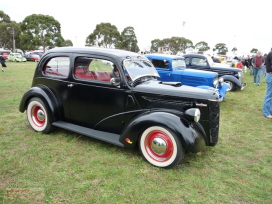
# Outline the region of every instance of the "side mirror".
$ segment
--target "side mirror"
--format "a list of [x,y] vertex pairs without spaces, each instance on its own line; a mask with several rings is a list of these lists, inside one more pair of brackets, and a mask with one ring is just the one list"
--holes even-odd
[[110,81],[111,84],[118,87],[120,86],[120,78],[111,78]]

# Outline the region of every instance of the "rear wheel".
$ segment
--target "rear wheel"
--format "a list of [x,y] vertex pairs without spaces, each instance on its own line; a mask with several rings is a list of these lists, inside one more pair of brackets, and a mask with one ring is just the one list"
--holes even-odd
[[184,157],[184,150],[179,140],[176,135],[172,133],[168,130],[162,127],[158,126],[154,126],[147,128],[142,134],[140,140],[140,150],[145,159],[150,163],[155,166],[163,168],[171,168],[179,164]]
[[38,132],[49,133],[54,130],[54,127],[52,125],[52,119],[51,114],[44,102],[39,98],[35,97],[31,99],[28,104],[26,114],[27,114],[27,118],[31,126],[34,130]]

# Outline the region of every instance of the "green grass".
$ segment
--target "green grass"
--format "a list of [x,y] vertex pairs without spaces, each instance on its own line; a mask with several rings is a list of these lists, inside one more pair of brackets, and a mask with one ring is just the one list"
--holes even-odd
[[7,189],[44,189],[44,199],[41,203],[107,203],[212,203],[216,204],[221,203],[272,203],[272,197],[272,132],[271,120],[262,117],[262,106],[266,87],[263,77],[261,86],[255,86],[249,73],[245,73],[245,79],[248,84],[246,90],[227,93],[227,99],[221,103],[220,134],[219,143],[214,147],[210,147],[201,155],[187,153],[183,163],[172,169],[168,170],[153,167],[142,158],[137,149],[133,150],[124,149],[90,138],[71,132],[59,129],[48,135],[35,132],[30,128],[25,115],[18,111],[20,100],[25,91],[30,88],[36,63],[32,62],[20,63],[7,62],[8,67],[5,73],[0,72],[0,199],[0,203],[36,203],[31,199],[11,198],[5,197]]

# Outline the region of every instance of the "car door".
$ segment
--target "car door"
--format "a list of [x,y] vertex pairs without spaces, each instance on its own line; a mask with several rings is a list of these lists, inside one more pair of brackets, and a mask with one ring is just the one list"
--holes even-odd
[[110,60],[97,56],[76,56],[73,70],[73,81],[68,85],[70,89],[69,99],[70,103],[70,121],[73,123],[81,126],[103,131],[116,133],[120,133],[123,127],[123,114],[125,106],[125,90],[111,83],[111,79],[113,76],[114,63]]
[[154,59],[150,60],[158,72],[160,76],[158,79],[158,80],[163,81],[172,81],[172,72],[169,61],[168,60],[158,59]]

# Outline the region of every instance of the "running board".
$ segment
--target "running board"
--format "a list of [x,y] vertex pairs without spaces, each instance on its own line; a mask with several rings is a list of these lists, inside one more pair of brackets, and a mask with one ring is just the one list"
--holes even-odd
[[80,126],[70,123],[62,121],[56,121],[58,122],[53,122],[53,124],[52,125],[68,130],[81,134],[87,136],[100,140],[116,145],[121,147],[125,147],[124,146],[121,142],[119,142],[120,135],[106,132],[96,130]]

